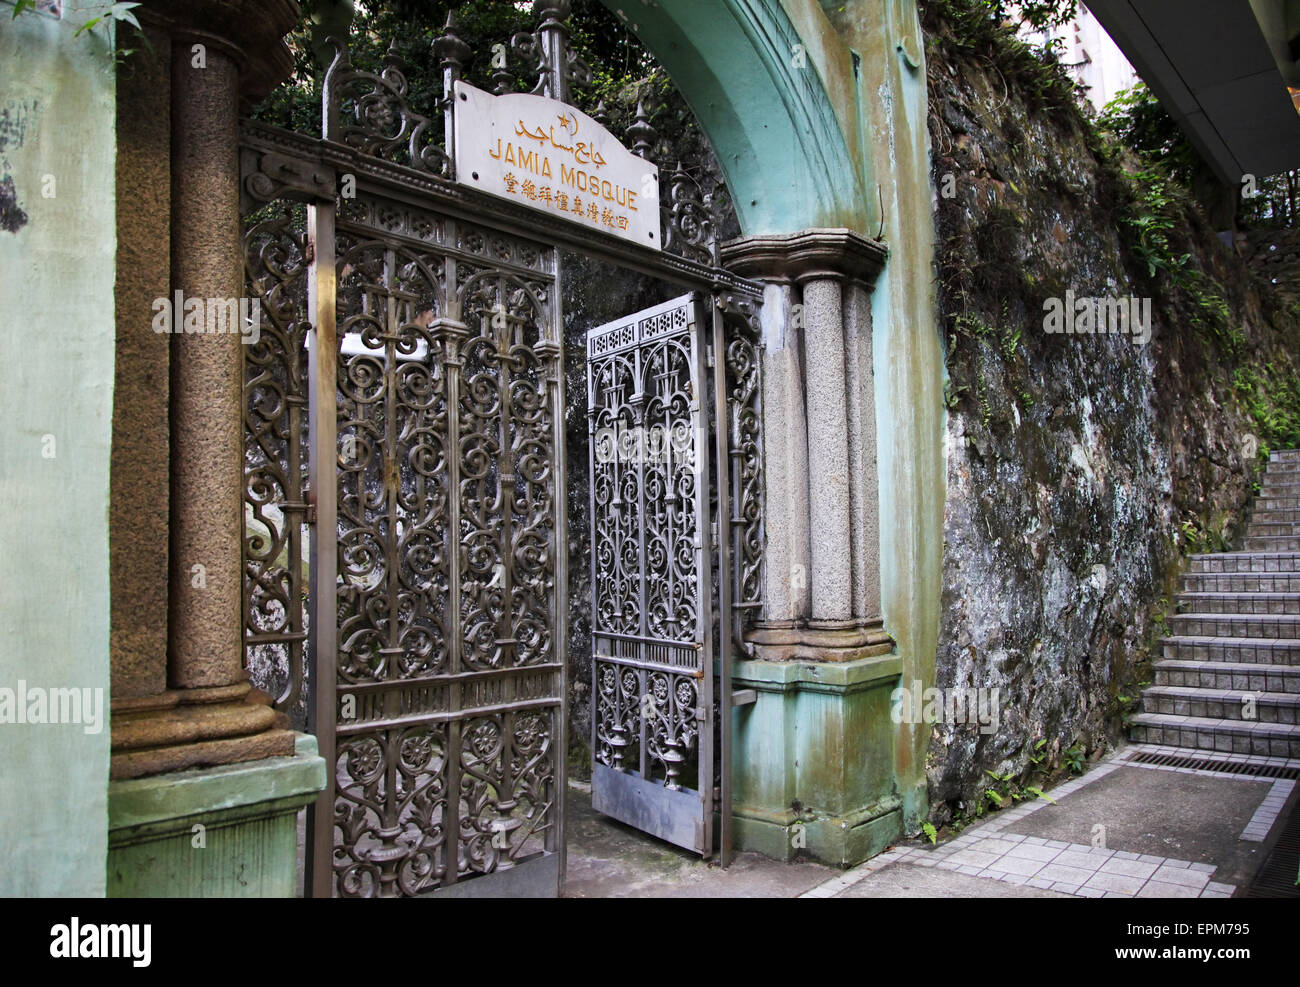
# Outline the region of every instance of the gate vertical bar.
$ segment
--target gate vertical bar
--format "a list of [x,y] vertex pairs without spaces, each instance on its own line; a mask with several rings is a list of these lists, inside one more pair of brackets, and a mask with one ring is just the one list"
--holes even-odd
[[696,475],[696,533],[699,545],[696,558],[697,602],[697,646],[701,648],[699,668],[699,706],[695,714],[698,727],[697,786],[702,804],[702,830],[700,834],[700,851],[707,860],[713,854],[713,773],[715,753],[711,714],[714,695],[713,612],[713,595],[710,590],[715,540],[710,518],[709,421],[707,374],[710,326],[705,324],[700,293],[692,293],[691,367],[692,405]]
[[[449,576],[448,598],[450,644],[447,651],[447,675],[454,676],[462,672],[462,640],[461,555],[457,548],[460,535],[460,386],[463,363],[462,347],[468,338],[468,327],[448,338],[446,366],[448,502],[447,549]],[[459,877],[461,762],[461,718],[457,715],[461,707],[461,689],[453,684],[448,690],[448,709],[452,716],[448,722],[447,749],[445,851],[447,856],[443,886],[454,886]],[[447,296],[454,309],[450,312],[451,318],[462,326],[466,325],[466,314],[455,290],[449,290]],[[450,257],[446,261],[447,283],[454,286],[458,279],[456,258]],[[453,233],[459,226],[452,222]]]
[[329,202],[308,205],[308,247],[312,257],[308,285],[308,310],[315,328],[307,337],[310,445],[309,478],[316,511],[309,552],[310,582],[309,609],[310,679],[314,702],[309,708],[311,731],[316,735],[320,754],[326,763],[327,783],[309,812],[306,849],[307,865],[306,895],[313,897],[333,896],[333,841],[336,762],[335,741],[337,630],[336,583],[337,575],[337,424],[336,420],[337,356],[335,238],[335,205]]
[[558,875],[557,898],[563,891],[567,860],[567,842],[565,838],[567,790],[568,715],[563,701],[568,689],[568,550],[567,454],[565,444],[565,419],[566,405],[563,342],[564,337],[562,273],[559,250],[552,249],[555,278],[551,329],[555,350],[552,367],[552,381],[555,489],[555,592],[551,595],[555,611],[556,653],[560,663],[559,704],[554,710],[556,741],[554,796],[556,801],[554,822],[548,834],[547,846],[558,854]]
[[[638,605],[639,621],[637,633],[640,640],[634,645],[636,657],[643,661],[649,658],[651,649],[647,642],[651,635],[648,611],[649,597],[647,590],[646,555],[646,529],[645,464],[643,455],[634,455],[632,466],[636,473],[636,513],[637,523]],[[649,752],[646,696],[648,688],[648,675],[643,667],[636,671],[637,693],[634,701],[638,728],[639,775],[643,779],[649,779],[651,762]],[[634,430],[645,428],[646,372],[644,350],[640,345],[634,350],[634,390],[631,396],[633,434],[638,437],[641,433]]]
[[732,617],[731,486],[730,439],[726,359],[725,323],[716,297],[710,296],[713,349],[714,358],[712,362],[715,419],[717,512],[719,619],[719,707],[721,747],[719,764],[720,792],[720,865],[726,868],[732,858],[731,777],[733,700],[731,678],[733,623]]

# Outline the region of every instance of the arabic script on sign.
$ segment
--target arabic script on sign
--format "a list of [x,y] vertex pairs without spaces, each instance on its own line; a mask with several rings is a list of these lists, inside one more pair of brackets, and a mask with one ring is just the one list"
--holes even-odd
[[459,81],[456,85],[455,150],[457,180],[486,192],[652,248],[659,249],[658,169],[630,152],[594,119],[561,102],[527,94],[493,96]]

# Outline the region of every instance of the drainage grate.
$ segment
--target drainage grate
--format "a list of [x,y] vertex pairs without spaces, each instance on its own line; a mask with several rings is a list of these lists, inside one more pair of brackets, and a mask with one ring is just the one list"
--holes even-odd
[[1300,765],[1263,765],[1232,761],[1223,761],[1194,756],[1161,754],[1149,752],[1138,752],[1127,758],[1127,763],[1142,763],[1165,767],[1212,771],[1243,776],[1289,780],[1300,780]]
[[1242,896],[1250,898],[1300,898],[1300,802],[1296,802],[1284,827],[1271,853]]

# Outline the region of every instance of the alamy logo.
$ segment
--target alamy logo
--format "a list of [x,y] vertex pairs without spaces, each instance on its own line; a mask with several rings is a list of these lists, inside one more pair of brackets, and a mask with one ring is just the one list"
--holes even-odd
[[254,345],[259,341],[262,312],[259,298],[187,298],[179,288],[171,301],[164,297],[155,298],[152,304],[153,312],[152,326],[155,333],[182,333],[189,334],[212,333],[240,334],[245,345]]
[[657,424],[649,427],[626,425],[619,421],[612,427],[603,427],[595,433],[595,459],[598,464],[619,463],[640,463],[663,464],[673,462],[689,467],[694,466],[694,438],[687,423],[680,422],[668,428]]
[[1000,720],[999,688],[923,688],[921,680],[913,680],[911,689],[904,687],[895,688],[891,694],[891,719],[895,724],[906,723],[911,725],[944,723],[949,724],[978,724],[980,733],[987,735],[997,731]]
[[51,927],[50,955],[55,958],[130,958],[134,967],[148,967],[151,962],[151,926],[147,924],[91,924],[81,925],[78,917],[73,916],[68,925],[58,924]]
[[0,724],[82,724],[84,734],[99,734],[103,728],[103,688],[48,688],[28,685],[26,680],[19,679],[16,688],[0,687]]
[[1055,297],[1046,299],[1043,304],[1044,311],[1043,328],[1048,335],[1061,333],[1073,335],[1110,334],[1132,335],[1133,345],[1143,345],[1151,338],[1152,302],[1151,298],[1087,297],[1076,297],[1072,290],[1067,290],[1064,299]]

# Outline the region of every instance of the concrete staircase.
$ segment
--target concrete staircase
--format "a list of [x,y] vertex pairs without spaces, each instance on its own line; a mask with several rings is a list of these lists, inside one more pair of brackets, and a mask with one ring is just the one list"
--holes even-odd
[[1249,755],[1300,757],[1300,579],[1300,449],[1272,453],[1242,552],[1192,556],[1178,600],[1179,612],[1168,620],[1174,635],[1164,639],[1152,686],[1143,691],[1141,711],[1132,721],[1129,737],[1137,742]]

